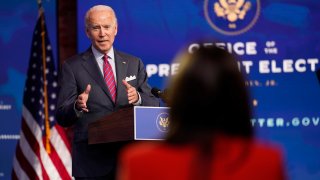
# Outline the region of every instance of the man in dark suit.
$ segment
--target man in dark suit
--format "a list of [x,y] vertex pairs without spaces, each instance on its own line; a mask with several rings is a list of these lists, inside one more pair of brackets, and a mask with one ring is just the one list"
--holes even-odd
[[60,90],[58,100],[57,118],[60,125],[67,127],[73,125],[74,129],[74,136],[72,150],[72,174],[77,179],[114,179],[117,155],[119,150],[125,143],[113,143],[98,145],[88,145],[88,124],[97,120],[103,116],[110,114],[115,111],[124,106],[132,105],[153,106],[159,106],[159,100],[152,95],[150,87],[147,83],[147,75],[142,62],[140,59],[125,53],[118,51],[113,48],[113,44],[117,31],[117,20],[113,9],[107,6],[101,5],[90,8],[85,16],[86,30],[86,34],[91,41],[92,45],[88,50],[83,53],[76,55],[65,61],[62,67],[59,79]]

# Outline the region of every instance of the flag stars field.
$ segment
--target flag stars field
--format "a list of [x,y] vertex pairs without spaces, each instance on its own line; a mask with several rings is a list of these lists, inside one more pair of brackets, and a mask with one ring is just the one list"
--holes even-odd
[[[34,31],[34,35],[32,39],[29,63],[29,67],[27,71],[27,76],[24,90],[22,112],[22,124],[20,134],[21,139],[18,142],[13,162],[12,179],[42,179],[46,180],[53,179],[61,179],[68,180],[72,179],[71,172],[71,148],[70,143],[63,128],[58,125],[54,116],[54,112],[56,108],[57,78],[57,73],[55,70],[55,66],[52,52],[52,48],[49,41],[45,23],[42,27],[41,22],[44,18],[44,14],[41,12]],[[41,34],[45,34],[44,42]],[[43,72],[44,66],[46,70]]]

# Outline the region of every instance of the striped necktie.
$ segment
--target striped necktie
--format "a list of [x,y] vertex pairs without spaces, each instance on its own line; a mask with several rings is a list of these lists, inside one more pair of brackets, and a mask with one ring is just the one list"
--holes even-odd
[[107,55],[106,54],[103,58],[104,62],[103,66],[104,78],[106,84],[108,88],[112,98],[113,102],[115,102],[116,98],[116,85],[114,76],[111,65],[110,64],[108,60],[109,56]]

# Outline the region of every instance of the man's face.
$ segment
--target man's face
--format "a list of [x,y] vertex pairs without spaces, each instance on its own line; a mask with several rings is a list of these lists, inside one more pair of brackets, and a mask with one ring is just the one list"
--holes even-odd
[[110,49],[111,48],[117,33],[117,25],[116,20],[114,14],[110,11],[106,10],[104,11],[93,11],[90,13],[89,20],[87,23],[88,27],[86,29],[86,33],[92,44],[97,50],[104,54],[106,54]]

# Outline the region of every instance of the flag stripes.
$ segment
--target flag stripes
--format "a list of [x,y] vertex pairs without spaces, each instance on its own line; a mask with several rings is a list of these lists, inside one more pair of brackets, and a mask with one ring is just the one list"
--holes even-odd
[[13,162],[12,179],[19,179],[43,180],[60,179],[67,180],[72,179],[71,170],[72,161],[71,160],[71,147],[69,141],[63,128],[58,125],[54,116],[57,99],[56,99],[58,90],[57,83],[57,74],[53,59],[53,55],[46,28],[44,21],[44,14],[40,13],[33,35],[32,44],[25,88],[23,101],[22,118],[20,138],[16,147],[15,155]]

